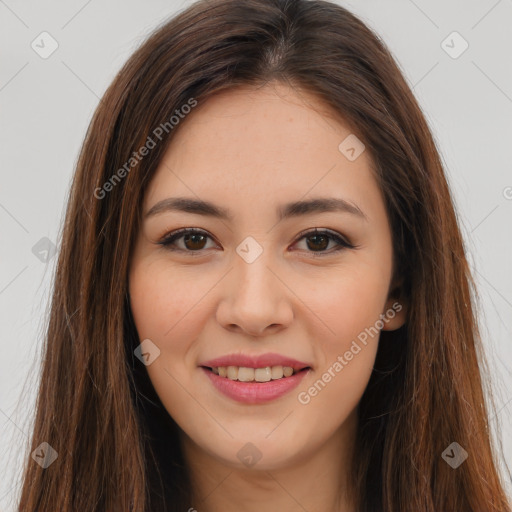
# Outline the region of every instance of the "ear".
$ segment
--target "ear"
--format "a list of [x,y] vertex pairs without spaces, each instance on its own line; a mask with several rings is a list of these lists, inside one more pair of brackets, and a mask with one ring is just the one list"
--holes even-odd
[[384,310],[381,315],[384,325],[382,330],[392,331],[401,327],[405,324],[407,316],[408,305],[405,300],[403,290],[403,279],[401,278],[392,283],[390,287],[390,291],[387,298]]

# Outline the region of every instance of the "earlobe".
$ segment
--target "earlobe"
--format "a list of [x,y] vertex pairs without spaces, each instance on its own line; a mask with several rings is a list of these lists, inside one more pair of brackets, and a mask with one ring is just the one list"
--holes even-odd
[[401,284],[395,287],[388,297],[385,308],[381,316],[384,324],[382,330],[392,331],[401,327],[405,324],[407,317],[407,304],[403,297],[402,288],[401,290]]
[[382,319],[384,324],[382,330],[392,331],[397,329],[401,327],[405,324],[406,320],[407,313],[407,309],[406,305],[402,303],[397,300],[389,300],[386,305],[386,308],[382,315]]

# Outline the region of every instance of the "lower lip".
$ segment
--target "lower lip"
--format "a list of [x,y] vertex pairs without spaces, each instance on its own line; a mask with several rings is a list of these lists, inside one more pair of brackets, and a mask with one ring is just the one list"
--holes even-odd
[[283,396],[298,386],[301,381],[310,370],[306,369],[287,377],[266,382],[244,382],[232,380],[226,377],[222,377],[203,367],[200,367],[207,375],[214,386],[223,394],[239,402],[250,404],[258,404],[271,401]]

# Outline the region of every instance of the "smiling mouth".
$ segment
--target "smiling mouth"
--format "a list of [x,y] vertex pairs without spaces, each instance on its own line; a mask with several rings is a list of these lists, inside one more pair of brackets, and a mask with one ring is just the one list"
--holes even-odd
[[231,366],[219,367],[202,367],[221,377],[235,381],[246,382],[267,382],[275,380],[285,379],[300,372],[309,370],[311,367],[305,367],[301,369],[295,369],[289,366],[283,366],[277,365],[258,368]]

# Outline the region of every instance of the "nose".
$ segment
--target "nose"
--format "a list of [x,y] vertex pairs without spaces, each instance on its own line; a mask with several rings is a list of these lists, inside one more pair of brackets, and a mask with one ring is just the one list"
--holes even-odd
[[226,329],[235,332],[239,332],[258,337],[276,333],[290,325],[294,317],[292,301],[293,294],[280,274],[278,267],[267,254],[266,250],[259,257],[250,264],[236,254],[234,258],[234,267],[224,280],[223,295],[217,309],[217,321]]

